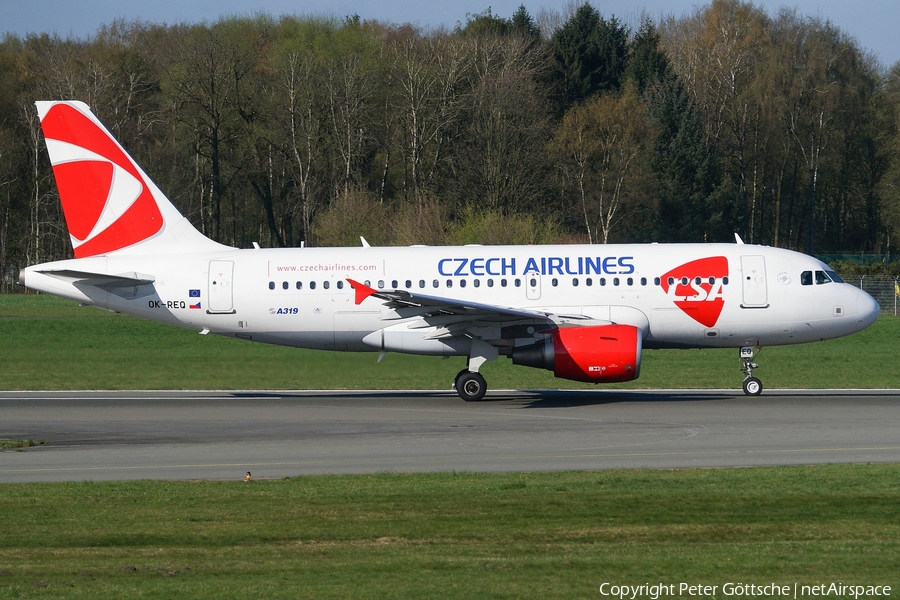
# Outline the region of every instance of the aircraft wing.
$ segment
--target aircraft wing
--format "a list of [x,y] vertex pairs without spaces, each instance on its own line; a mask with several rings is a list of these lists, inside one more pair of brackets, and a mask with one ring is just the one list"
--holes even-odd
[[355,304],[359,304],[369,297],[374,297],[384,301],[387,307],[398,311],[402,318],[417,316],[431,320],[437,317],[445,317],[441,320],[444,324],[456,321],[479,321],[502,325],[514,322],[532,321],[545,324],[550,328],[555,328],[558,323],[558,316],[567,319],[591,319],[582,315],[555,315],[549,312],[500,306],[450,298],[421,294],[405,290],[380,291],[348,278],[349,283],[356,293]]

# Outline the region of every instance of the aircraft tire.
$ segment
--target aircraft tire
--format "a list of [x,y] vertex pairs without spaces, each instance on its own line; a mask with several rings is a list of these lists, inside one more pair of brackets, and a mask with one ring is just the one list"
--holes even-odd
[[459,390],[460,386],[459,381],[462,376],[470,372],[469,371],[468,369],[464,369],[457,373],[457,374],[454,379],[453,389],[455,390]]
[[754,377],[749,377],[744,380],[743,385],[743,392],[747,395],[757,396],[761,394],[763,388],[762,384],[760,380]]
[[483,376],[478,373],[466,371],[457,378],[456,384],[457,392],[462,399],[466,401],[478,401],[483,398],[487,390],[487,385]]

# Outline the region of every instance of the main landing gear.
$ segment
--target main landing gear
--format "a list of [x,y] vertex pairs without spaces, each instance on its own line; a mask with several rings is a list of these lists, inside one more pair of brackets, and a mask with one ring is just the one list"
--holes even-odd
[[742,363],[741,371],[745,374],[745,378],[743,382],[743,390],[745,394],[755,396],[760,395],[763,389],[761,381],[757,378],[753,376],[753,369],[759,368],[759,365],[752,361],[759,352],[759,347],[748,347],[741,347],[740,356]]
[[473,340],[468,361],[467,368],[459,372],[455,378],[454,387],[461,398],[465,401],[478,401],[483,398],[487,390],[487,385],[485,379],[478,371],[483,364],[489,361],[498,359],[498,348],[479,340]]
[[478,401],[483,398],[487,390],[487,385],[485,379],[480,373],[471,371],[464,369],[458,373],[455,379],[454,387],[461,398],[466,401]]

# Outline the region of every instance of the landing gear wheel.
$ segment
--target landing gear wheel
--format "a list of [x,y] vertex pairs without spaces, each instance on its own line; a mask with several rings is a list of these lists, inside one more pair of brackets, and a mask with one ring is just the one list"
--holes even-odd
[[456,381],[456,388],[457,392],[462,399],[466,401],[478,401],[483,398],[487,390],[487,385],[483,376],[476,372],[465,371],[458,375]]
[[453,387],[454,390],[459,390],[460,386],[459,381],[462,376],[470,372],[468,369],[462,369],[455,377]]
[[757,396],[761,394],[763,387],[761,381],[757,378],[753,377],[749,377],[744,380],[743,385],[743,390],[745,394],[750,395]]

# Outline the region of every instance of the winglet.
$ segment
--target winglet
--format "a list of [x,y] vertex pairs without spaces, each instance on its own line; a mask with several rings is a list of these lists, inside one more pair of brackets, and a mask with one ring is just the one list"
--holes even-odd
[[364,284],[348,278],[347,280],[352,288],[355,290],[355,304],[358,305],[367,298],[377,293],[376,290]]

